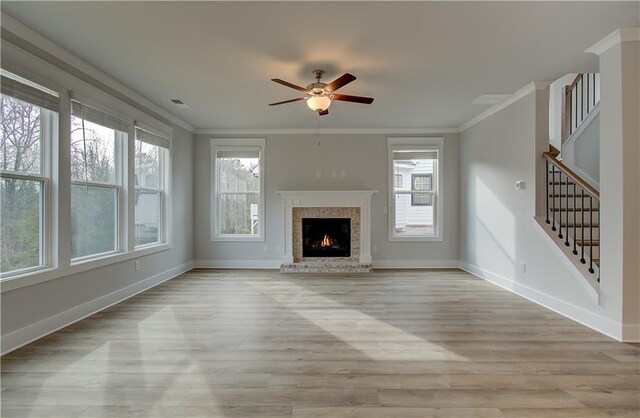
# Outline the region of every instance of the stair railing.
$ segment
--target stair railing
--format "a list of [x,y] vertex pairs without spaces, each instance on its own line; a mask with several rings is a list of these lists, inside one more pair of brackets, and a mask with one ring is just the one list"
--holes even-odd
[[572,134],[599,102],[599,97],[600,85],[599,74],[591,73],[580,73],[570,85],[565,86],[564,93],[564,108],[562,122],[562,144]]
[[[587,264],[586,255],[588,253],[588,272],[592,274],[596,272],[594,265],[599,266],[599,258],[594,257],[594,220],[597,224],[600,229],[599,192],[581,178],[556,158],[557,153],[545,152],[544,156],[546,164],[546,224],[551,225],[551,230],[558,233],[557,237],[564,240],[564,246],[571,247],[569,236],[572,232],[573,247],[572,252],[575,256],[579,256],[582,264]],[[585,226],[585,213],[588,206],[588,226]],[[580,231],[580,245],[578,245],[578,222]],[[586,228],[588,228],[588,241],[586,237]],[[584,203],[586,198],[589,204]],[[556,199],[559,204],[556,208]],[[573,212],[571,220],[570,212]],[[580,211],[580,219],[577,218]],[[552,179],[548,178],[551,173]],[[601,281],[598,276],[597,281]]]

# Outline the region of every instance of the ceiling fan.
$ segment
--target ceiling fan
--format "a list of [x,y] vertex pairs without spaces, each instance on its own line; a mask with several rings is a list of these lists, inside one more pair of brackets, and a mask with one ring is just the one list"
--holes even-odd
[[371,104],[375,99],[368,97],[338,94],[335,93],[338,89],[357,79],[352,74],[346,73],[332,82],[327,84],[320,81],[325,71],[321,70],[314,70],[316,81],[310,84],[305,88],[301,87],[280,79],[270,79],[277,83],[297,90],[306,94],[306,96],[269,104],[269,106],[272,106],[301,101],[306,101],[308,107],[321,116],[327,115],[329,107],[333,101],[341,101],[365,104]]

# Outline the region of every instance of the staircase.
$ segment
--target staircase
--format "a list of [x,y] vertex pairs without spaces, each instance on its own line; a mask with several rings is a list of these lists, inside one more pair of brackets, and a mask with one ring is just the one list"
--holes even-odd
[[600,231],[599,192],[581,178],[557,159],[558,151],[553,149],[544,153],[546,164],[546,217],[545,222],[563,243],[580,262],[588,273],[593,274],[598,282],[600,281],[599,275],[600,255]]
[[[562,162],[560,151],[551,146],[549,150],[543,154],[546,166],[545,175],[546,224],[558,239],[557,244],[567,248],[569,253],[579,261],[576,265],[583,265],[583,275],[592,277],[600,283],[600,195],[596,189]],[[572,84],[565,87],[562,121],[562,145],[579,128],[599,103],[599,74],[579,74]]]

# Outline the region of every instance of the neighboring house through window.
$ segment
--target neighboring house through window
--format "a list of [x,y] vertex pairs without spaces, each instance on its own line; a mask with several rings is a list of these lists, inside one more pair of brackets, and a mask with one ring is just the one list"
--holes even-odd
[[442,138],[388,138],[389,175],[389,241],[442,240],[442,167],[443,143]]

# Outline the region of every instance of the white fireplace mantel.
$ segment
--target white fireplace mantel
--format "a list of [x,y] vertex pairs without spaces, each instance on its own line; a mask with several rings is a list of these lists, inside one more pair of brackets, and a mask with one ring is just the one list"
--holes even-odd
[[371,263],[372,258],[371,255],[371,198],[373,194],[377,193],[377,190],[341,190],[339,191],[277,191],[276,193],[282,196],[285,233],[284,255],[282,260],[283,264],[288,264],[293,263],[293,208],[300,207],[355,207],[360,208],[360,246],[359,263]]

